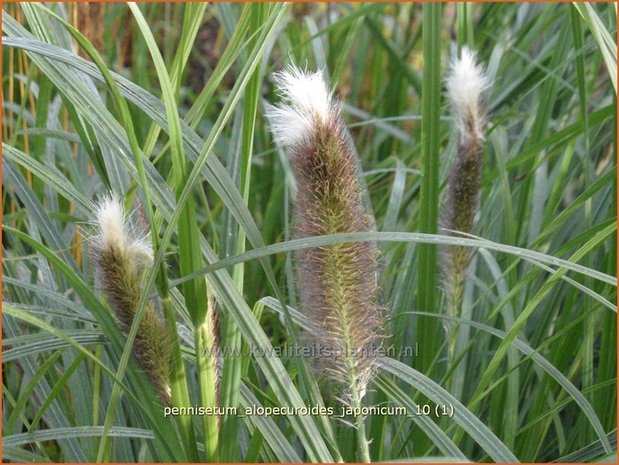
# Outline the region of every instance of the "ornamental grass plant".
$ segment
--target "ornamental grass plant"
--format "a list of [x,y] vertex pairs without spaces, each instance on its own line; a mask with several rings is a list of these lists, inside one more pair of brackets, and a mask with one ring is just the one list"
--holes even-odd
[[608,3],[139,3],[115,3],[93,8],[81,4],[20,2],[2,5],[3,127],[2,161],[3,203],[3,384],[2,455],[5,462],[348,462],[369,461],[592,462],[616,458],[616,7]]

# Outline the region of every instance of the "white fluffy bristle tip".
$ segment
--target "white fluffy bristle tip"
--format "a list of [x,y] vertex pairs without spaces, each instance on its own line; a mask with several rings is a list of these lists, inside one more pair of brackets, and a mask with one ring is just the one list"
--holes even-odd
[[468,117],[479,118],[479,103],[481,94],[488,86],[488,79],[482,67],[476,64],[476,59],[475,54],[468,49],[464,47],[461,57],[453,62],[447,80],[446,85],[449,98],[452,104],[457,117],[463,119]]
[[121,248],[125,246],[125,224],[123,207],[120,201],[114,196],[105,196],[97,207],[96,218],[100,231],[101,241],[105,244],[112,245]]
[[278,144],[284,146],[292,146],[303,140],[317,123],[324,123],[328,121],[332,106],[332,100],[321,70],[311,73],[292,66],[287,69],[275,74],[275,78],[283,103],[278,106],[272,106],[267,111],[267,116],[270,122],[271,130]]
[[96,210],[96,222],[98,229],[98,234],[94,237],[98,248],[107,249],[113,248],[118,252],[127,254],[132,259],[136,261],[145,262],[153,262],[152,247],[148,235],[134,227],[131,227],[125,214],[122,201],[112,194],[104,197],[100,200]]

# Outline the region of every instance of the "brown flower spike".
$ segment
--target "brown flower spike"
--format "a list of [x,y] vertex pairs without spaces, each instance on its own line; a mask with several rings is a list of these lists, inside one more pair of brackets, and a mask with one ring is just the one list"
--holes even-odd
[[[295,237],[299,238],[344,233],[370,231],[370,221],[361,201],[362,192],[357,178],[357,161],[346,133],[339,106],[334,103],[320,72],[308,73],[293,67],[276,75],[278,87],[285,104],[278,107],[270,107],[267,114],[276,141],[290,151],[297,184]],[[302,250],[296,253],[296,276],[301,311],[305,313],[311,325],[311,342],[318,352],[326,374],[344,387],[343,400],[351,405],[360,403],[374,369],[374,351],[381,342],[382,317],[381,310],[377,304],[377,247],[372,241],[340,244]]]
[[[143,271],[153,260],[151,247],[147,238],[137,233],[130,225],[125,217],[122,204],[117,198],[110,196],[103,199],[99,204],[96,215],[96,224],[98,232],[90,241],[90,253],[96,269],[95,281],[105,296],[110,306],[114,311],[122,329],[125,333],[129,332],[137,311],[138,304],[143,293],[141,282]],[[141,367],[145,371],[165,405],[170,403],[170,389],[168,384],[171,356],[167,330],[164,322],[153,306],[152,302],[148,302],[137,333],[134,345],[134,353]]]
[[[483,91],[489,84],[482,68],[475,63],[475,55],[465,48],[460,59],[453,61],[446,85],[459,137],[456,157],[449,174],[447,193],[443,208],[441,222],[447,234],[456,236],[458,232],[472,233],[479,202],[483,162],[483,119],[480,109],[480,98]],[[448,313],[452,316],[459,316],[465,276],[471,259],[471,253],[468,248],[461,246],[447,246],[442,249],[441,264],[443,279],[443,285],[447,301]],[[456,337],[453,324],[448,324],[450,359],[454,354]]]

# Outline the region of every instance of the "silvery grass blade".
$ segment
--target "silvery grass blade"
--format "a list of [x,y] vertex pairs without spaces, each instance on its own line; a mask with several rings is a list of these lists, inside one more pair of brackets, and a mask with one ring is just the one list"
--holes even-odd
[[[548,360],[539,353],[539,349],[534,349],[524,342],[517,339],[512,342],[513,347],[534,361],[546,374],[552,378],[575,400],[598,434],[599,439],[605,448],[609,447],[599,419],[590,403],[577,387]],[[424,313],[426,315],[442,319],[454,320],[481,330],[504,340],[507,336],[507,332],[499,330],[488,325],[465,319],[438,314]],[[407,395],[397,390],[397,386],[392,386],[388,378],[379,376],[377,384],[381,389],[386,388],[392,397],[412,412],[415,404]],[[305,316],[293,308],[288,308],[295,322],[310,332],[312,327]],[[436,443],[443,445],[442,452],[454,454],[454,446],[450,439],[446,442],[445,438],[440,438],[440,432],[438,437],[434,437],[441,440]],[[276,312],[281,312],[275,299],[266,297],[260,300],[266,306]],[[437,432],[427,431],[428,436]],[[413,415],[413,420],[419,418]],[[405,366],[400,363],[398,366]]]

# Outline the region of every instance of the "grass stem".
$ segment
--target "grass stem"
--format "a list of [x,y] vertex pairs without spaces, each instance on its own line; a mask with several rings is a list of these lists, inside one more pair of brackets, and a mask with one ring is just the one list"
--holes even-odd
[[[438,229],[440,140],[441,84],[441,34],[441,15],[442,7],[440,3],[425,3],[423,7],[423,48],[424,66],[422,82],[422,172],[419,214],[419,232],[436,234]],[[437,311],[436,300],[438,257],[436,245],[420,244],[418,248],[417,308],[424,311]],[[422,348],[420,352],[420,370],[429,371],[439,346],[437,335],[439,331],[438,323],[430,317],[418,317],[417,338]]]

